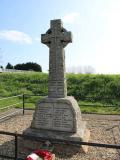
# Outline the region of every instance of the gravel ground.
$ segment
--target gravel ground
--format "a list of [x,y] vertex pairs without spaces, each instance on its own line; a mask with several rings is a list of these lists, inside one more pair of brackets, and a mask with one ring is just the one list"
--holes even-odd
[[[83,119],[87,121],[87,126],[91,133],[90,140],[90,142],[102,143],[111,144],[120,144],[120,116],[113,116],[87,115],[83,115]],[[71,148],[68,152],[63,154],[62,151],[58,152],[55,152],[56,160],[120,160],[120,150],[103,148],[93,147],[89,147],[88,152],[87,154],[80,152],[75,152],[72,146]],[[16,132],[21,133],[27,128],[28,128],[31,122],[32,118],[32,112],[27,112],[24,116],[20,115],[15,116],[11,118],[10,119],[0,123],[0,130],[12,132]],[[10,136],[0,135],[0,154],[3,154],[12,156],[14,153],[14,141],[13,137]],[[24,139],[19,139],[19,155],[21,156],[27,154],[28,154],[28,149],[32,148],[29,146],[35,147],[39,148],[41,144],[37,142],[32,142]],[[2,159],[4,158],[0,159],[0,160],[4,160]]]

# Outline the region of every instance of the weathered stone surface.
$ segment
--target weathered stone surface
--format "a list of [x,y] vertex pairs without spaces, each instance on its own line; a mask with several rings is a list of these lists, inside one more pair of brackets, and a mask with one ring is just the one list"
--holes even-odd
[[63,28],[61,20],[52,20],[51,23],[50,28],[46,33],[41,35],[41,42],[45,44],[49,47],[50,51],[49,60],[49,80],[48,93],[48,97],[57,98],[63,98],[67,96],[67,88],[65,74],[65,53],[64,48],[68,43],[72,42],[72,39],[71,32],[69,32],[65,29]]
[[74,133],[78,130],[79,126],[80,126],[81,114],[79,107],[77,104],[76,100],[72,97],[68,97],[66,98],[46,98],[40,101],[37,105],[36,112],[35,110],[33,121],[31,127],[31,128],[42,129],[51,130],[64,131]]
[[[64,47],[69,43],[72,41],[71,34],[71,32],[69,32],[65,29],[63,28],[61,20],[52,20],[50,29],[45,33],[47,34],[43,34],[41,38],[42,43],[46,44],[50,49],[49,62],[49,78],[48,93],[48,97],[45,98],[41,100],[37,103],[32,123],[31,124],[30,128],[25,131],[24,134],[33,135],[37,137],[38,137],[57,140],[80,141],[88,141],[90,134],[88,133],[90,133],[86,128],[86,122],[82,121],[80,108],[79,107],[77,101],[72,97],[67,97],[67,87],[65,75],[65,56]],[[85,152],[87,150],[85,147],[81,146]]]

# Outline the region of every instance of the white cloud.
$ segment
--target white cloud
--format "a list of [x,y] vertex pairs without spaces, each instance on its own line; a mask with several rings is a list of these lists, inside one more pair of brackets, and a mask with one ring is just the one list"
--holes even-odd
[[4,31],[0,31],[0,39],[3,39],[15,42],[24,43],[28,44],[32,44],[32,38],[28,35],[25,33],[15,30],[2,30]]
[[35,40],[35,41],[40,42],[40,37],[36,37]]
[[62,18],[63,20],[63,22],[68,23],[73,23],[79,18],[80,14],[77,12],[74,12],[67,14]]

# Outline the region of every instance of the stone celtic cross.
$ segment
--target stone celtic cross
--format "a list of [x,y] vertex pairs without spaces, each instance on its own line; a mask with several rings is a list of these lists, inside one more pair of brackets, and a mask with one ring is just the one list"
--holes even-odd
[[56,20],[51,20],[51,23],[50,28],[46,33],[41,35],[41,42],[47,45],[48,46],[50,51],[49,52],[49,74],[48,97],[53,98],[65,98],[67,95],[67,88],[65,74],[65,53],[64,49],[67,44],[71,42],[72,42],[72,37],[71,32],[69,32],[65,29],[63,28],[62,23],[60,19]]
[[[90,132],[86,127],[86,122],[82,120],[80,108],[78,105],[77,101],[71,96],[67,96],[67,91],[65,75],[65,53],[64,49],[67,44],[71,42],[72,42],[72,37],[70,32],[63,28],[61,20],[52,20],[51,23],[50,29],[45,33],[47,34],[42,34],[41,38],[41,42],[45,44],[49,47],[49,60],[49,76],[48,93],[48,97],[44,97],[44,98],[39,100],[36,106],[32,122],[31,123],[31,127],[24,131],[25,136],[26,135],[31,135],[40,138],[46,139],[46,138],[52,142],[52,139],[57,140],[59,140],[71,142],[71,141],[76,142],[81,142],[85,141],[88,142],[90,134]],[[76,152],[84,150],[86,154],[86,148],[82,146],[78,147],[78,145],[74,148],[75,152]],[[61,144],[59,143],[60,148],[66,148],[66,145]],[[69,149],[67,146],[68,149],[64,151],[66,152],[65,153],[71,148],[71,144]],[[55,148],[57,150],[56,145]]]

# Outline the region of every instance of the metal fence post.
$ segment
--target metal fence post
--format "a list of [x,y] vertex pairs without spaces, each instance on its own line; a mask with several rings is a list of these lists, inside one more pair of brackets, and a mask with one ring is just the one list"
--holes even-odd
[[18,156],[18,140],[17,133],[15,133],[15,160],[17,160]]
[[25,104],[25,94],[23,94],[23,114],[24,116]]

